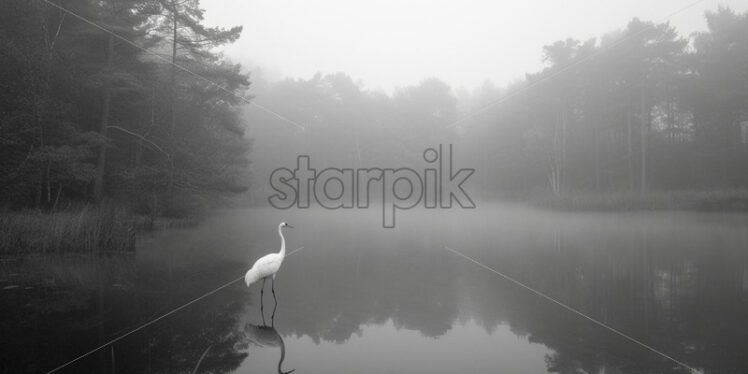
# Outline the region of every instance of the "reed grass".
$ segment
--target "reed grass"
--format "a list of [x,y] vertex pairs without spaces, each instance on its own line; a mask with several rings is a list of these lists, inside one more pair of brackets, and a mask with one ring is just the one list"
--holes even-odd
[[85,253],[134,251],[135,245],[135,225],[125,208],[105,204],[100,206],[85,205],[59,212],[44,212],[37,210],[13,211],[8,210],[0,211],[0,254],[57,253]]

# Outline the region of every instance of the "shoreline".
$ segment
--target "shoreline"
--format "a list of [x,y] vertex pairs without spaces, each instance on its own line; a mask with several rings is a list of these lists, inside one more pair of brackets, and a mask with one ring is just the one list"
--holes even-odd
[[[134,213],[125,206],[116,204],[107,204],[100,206],[86,205],[59,211],[22,210],[18,211],[0,210],[0,256],[7,258],[52,254],[65,255],[135,253],[137,235],[154,231],[189,228],[198,225],[206,215],[191,215],[183,217],[153,217]],[[625,192],[597,193],[584,193],[576,192],[564,197],[540,194],[523,198],[510,199],[505,201],[550,211],[565,212],[665,212],[669,211],[727,213],[748,213],[748,190],[716,190],[712,191],[687,191],[651,192],[644,194]]]
[[56,211],[44,211],[36,209],[14,210],[5,209],[0,211],[0,254],[3,258],[53,254],[60,255],[111,254],[128,253],[135,253],[137,236],[143,233],[170,229],[194,227],[202,220],[201,216],[190,215],[183,217],[148,216],[134,213],[126,206],[114,203],[99,205],[83,205]]
[[717,190],[713,191],[681,191],[637,193],[623,192],[601,193],[573,193],[565,197],[543,196],[525,199],[521,201],[535,207],[557,211],[589,211],[612,212],[653,211],[726,212],[748,212],[748,190]]

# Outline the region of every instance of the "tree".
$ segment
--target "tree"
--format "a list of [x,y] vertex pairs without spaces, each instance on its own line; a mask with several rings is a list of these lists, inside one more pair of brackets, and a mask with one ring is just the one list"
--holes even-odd
[[[92,34],[87,29],[82,31],[83,37],[81,43],[90,43],[92,38],[96,46],[95,39],[106,38],[105,58],[100,70],[93,73],[92,82],[94,87],[101,86],[102,96],[102,105],[100,123],[98,131],[102,138],[107,138],[110,118],[112,96],[119,91],[143,90],[143,85],[132,73],[132,65],[138,65],[143,63],[137,60],[140,51],[129,45],[125,45],[112,34]],[[153,9],[147,0],[109,0],[91,4],[90,17],[99,20],[102,26],[120,36],[139,44],[146,43],[144,30],[149,14]],[[94,201],[100,201],[103,196],[103,188],[106,164],[107,143],[102,143],[99,148],[93,192]],[[89,53],[96,54],[97,50],[93,50]],[[115,59],[118,66],[115,68]]]
[[743,139],[741,125],[748,117],[748,69],[748,43],[745,36],[748,31],[748,13],[736,14],[728,8],[720,7],[717,12],[706,12],[708,31],[696,34],[693,43],[694,50],[687,60],[690,70],[682,96],[684,107],[692,111],[695,128],[695,140],[699,155],[700,172],[711,181],[718,181],[728,186],[744,185],[748,180],[745,176],[745,154],[740,146]]
[[[242,191],[245,181],[240,174],[247,165],[250,140],[243,137],[243,128],[236,114],[239,98],[250,82],[239,66],[227,63],[211,48],[238,38],[238,28],[226,31],[201,27],[202,12],[195,1],[178,3],[177,21],[182,38],[175,41],[182,47],[177,63],[199,74],[179,78],[179,99],[184,103],[178,132],[171,131],[174,95],[169,80],[174,65],[159,64],[148,48],[162,46],[165,40],[159,33],[162,21],[169,18],[160,14],[162,3],[155,0],[116,0],[75,2],[57,7],[40,2],[20,2],[9,0],[0,2],[0,43],[2,47],[0,74],[5,89],[0,92],[1,149],[0,178],[3,201],[20,207],[33,205],[42,208],[55,208],[59,201],[101,200],[104,196],[125,200],[138,209],[156,209],[165,196],[180,196],[188,202],[187,194],[208,198]],[[99,25],[106,31],[68,15],[68,11]],[[195,34],[206,37],[196,41]]]

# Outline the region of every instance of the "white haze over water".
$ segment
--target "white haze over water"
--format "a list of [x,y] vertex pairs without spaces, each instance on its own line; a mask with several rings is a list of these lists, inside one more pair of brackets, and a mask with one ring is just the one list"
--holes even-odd
[[[250,69],[261,67],[265,72],[273,71],[276,78],[286,76],[308,79],[316,73],[345,72],[368,88],[390,91],[399,86],[413,85],[426,78],[437,77],[453,87],[476,88],[488,79],[498,85],[504,85],[542,68],[542,46],[569,37],[584,40],[624,27],[634,16],[649,21],[657,21],[691,4],[694,0],[622,0],[610,1],[588,0],[461,1],[427,0],[389,0],[373,1],[339,0],[202,0],[208,24],[225,26],[244,25],[241,39],[226,48],[226,56]],[[703,15],[706,10],[716,10],[719,5],[728,6],[739,13],[748,9],[748,0],[706,0],[672,17],[670,21],[682,36],[707,28]]]

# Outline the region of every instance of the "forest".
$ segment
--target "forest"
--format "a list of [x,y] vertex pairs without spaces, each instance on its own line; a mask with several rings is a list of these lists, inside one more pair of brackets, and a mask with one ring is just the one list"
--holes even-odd
[[0,6],[0,206],[7,210],[56,211],[108,202],[143,216],[185,217],[230,195],[257,204],[267,203],[269,173],[275,168],[293,165],[296,155],[311,155],[321,166],[408,167],[421,163],[424,148],[453,143],[458,165],[477,169],[468,189],[479,198],[563,202],[586,196],[612,198],[612,208],[674,208],[748,209],[748,35],[748,16],[723,7],[706,13],[707,30],[684,36],[668,23],[655,23],[635,18],[621,28],[589,40],[563,39],[538,50],[545,67],[501,88],[487,81],[474,90],[451,86],[436,77],[389,92],[368,89],[344,72],[271,80],[256,68],[250,90],[250,71],[222,56],[221,48],[239,39],[243,27],[209,27],[198,0],[119,0],[62,2],[67,12],[50,2],[2,0]]
[[546,66],[542,71],[531,73],[504,88],[488,82],[476,89],[455,88],[434,77],[414,86],[396,88],[392,94],[367,89],[344,73],[319,74],[309,79],[289,79],[264,83],[261,70],[256,76],[256,100],[304,126],[304,132],[258,111],[246,111],[251,134],[256,141],[252,169],[260,181],[252,185],[259,201],[269,194],[266,181],[271,169],[294,164],[295,154],[310,154],[323,165],[371,166],[413,166],[422,164],[421,153],[426,147],[454,143],[458,164],[477,169],[470,187],[483,199],[559,200],[582,196],[621,197],[639,207],[656,207],[656,200],[665,199],[664,194],[687,200],[684,204],[707,202],[710,209],[745,208],[748,156],[748,14],[738,14],[726,7],[705,14],[708,29],[685,37],[667,23],[655,23],[634,19],[622,28],[590,40],[563,39],[542,48],[539,54]]
[[[148,0],[68,1],[62,4],[69,13],[41,1],[2,0],[0,7],[0,80],[2,87],[0,94],[0,186],[2,203],[12,208],[30,207],[48,210],[72,202],[98,202],[108,199],[124,202],[144,214],[153,211],[165,215],[177,215],[194,200],[245,190],[245,174],[251,142],[243,136],[244,129],[235,109],[249,86],[249,78],[239,65],[227,62],[215,49],[237,39],[243,28],[211,28],[202,24],[203,14],[197,1]],[[112,32],[105,32],[84,19]]]

